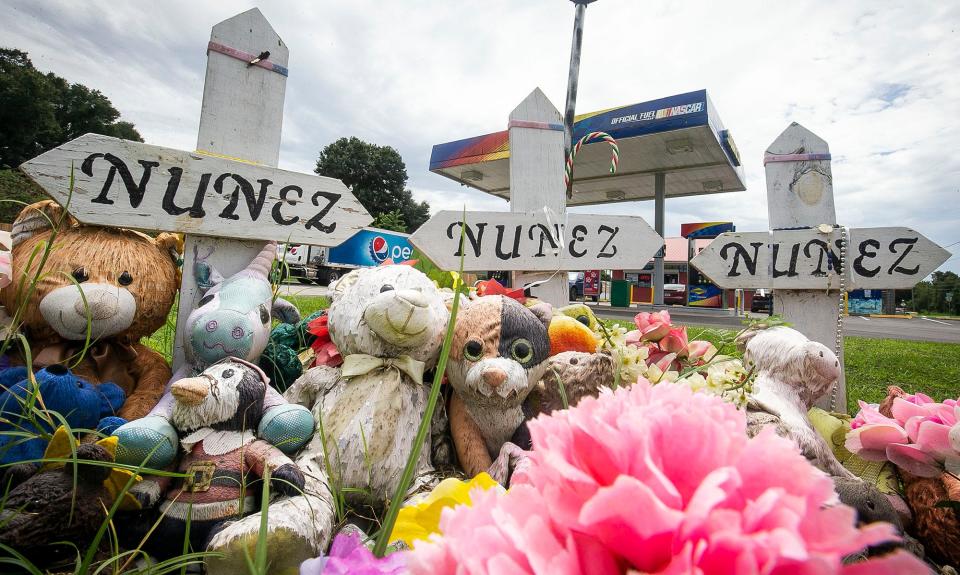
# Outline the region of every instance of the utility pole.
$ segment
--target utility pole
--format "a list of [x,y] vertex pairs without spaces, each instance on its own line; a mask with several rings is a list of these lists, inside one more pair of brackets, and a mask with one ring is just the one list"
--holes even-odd
[[[564,122],[564,140],[565,160],[569,155],[573,144],[572,139],[576,100],[578,87],[579,69],[584,20],[586,7],[596,0],[571,0],[576,6],[569,70]],[[567,184],[566,194],[568,199],[572,198],[572,192],[573,178],[571,169],[571,176]]]

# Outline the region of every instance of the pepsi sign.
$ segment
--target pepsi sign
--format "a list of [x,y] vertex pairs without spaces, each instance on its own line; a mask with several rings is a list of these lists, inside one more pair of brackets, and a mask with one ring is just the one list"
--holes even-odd
[[377,266],[389,259],[398,264],[411,258],[413,249],[406,234],[376,229],[364,228],[338,246],[330,249],[328,260],[330,265],[340,264],[362,266]]
[[369,243],[369,251],[373,260],[377,262],[383,262],[390,256],[390,247],[386,239],[382,235],[374,236]]

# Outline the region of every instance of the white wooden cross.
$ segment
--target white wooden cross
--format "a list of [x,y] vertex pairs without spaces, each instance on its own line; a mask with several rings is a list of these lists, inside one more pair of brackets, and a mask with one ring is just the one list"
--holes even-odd
[[[950,253],[909,228],[859,228],[842,230],[838,227],[834,204],[829,149],[826,142],[797,123],[793,123],[766,149],[765,160],[770,232],[721,234],[689,262],[722,288],[774,288],[773,312],[781,315],[809,338],[835,349],[843,367],[843,357],[840,309],[841,290],[911,288],[950,257]],[[822,408],[846,411],[845,375],[842,370],[838,385],[816,403]],[[842,267],[842,277],[836,271]]]
[[[514,272],[513,284],[515,288],[536,283],[530,293],[556,306],[568,304],[568,284],[566,270],[642,268],[664,244],[664,240],[640,217],[572,214],[566,213],[566,189],[564,183],[564,133],[560,114],[540,89],[536,89],[509,115],[511,212],[467,212],[464,248],[464,269],[469,271],[510,270]],[[411,236],[410,241],[440,268],[457,271],[460,261],[460,243],[463,212],[441,211],[424,224]]]
[[75,185],[69,206],[70,213],[83,223],[186,233],[184,259],[173,367],[175,372],[184,362],[182,324],[201,297],[194,276],[194,250],[226,278],[245,267],[269,239],[335,247],[373,220],[347,188],[337,179],[277,170],[289,50],[258,9],[254,8],[217,24],[212,29],[196,153],[87,134],[27,162],[21,168],[61,205],[68,201],[70,165],[75,165]]

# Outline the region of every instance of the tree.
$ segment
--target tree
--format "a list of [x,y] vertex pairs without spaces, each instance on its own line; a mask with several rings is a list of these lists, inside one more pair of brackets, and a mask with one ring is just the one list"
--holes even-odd
[[[24,162],[67,141],[91,132],[136,141],[144,141],[131,122],[119,121],[120,114],[103,93],[80,84],[73,84],[52,73],[43,74],[34,67],[25,51],[0,48],[0,199],[15,200],[26,203],[32,203],[46,197],[41,189],[20,173],[12,170]],[[1,202],[0,207],[0,222],[11,222],[22,207],[19,203]]]
[[35,70],[26,53],[18,50],[0,49],[0,167],[14,167],[56,145],[60,138],[60,128],[56,118],[54,101],[56,92],[44,75]]
[[399,153],[391,147],[368,143],[355,137],[339,139],[328,145],[320,152],[315,171],[319,175],[336,178],[352,189],[353,194],[378,222],[383,215],[396,212],[401,216],[407,232],[411,233],[429,218],[429,205],[425,202],[417,202],[413,199],[411,191],[405,188],[408,177],[404,163]]
[[376,217],[371,225],[378,228],[400,232],[405,232],[407,227],[403,216],[400,211],[394,211],[390,212],[384,213]]
[[42,189],[20,171],[7,169],[8,170],[0,170],[0,223],[12,223],[25,204],[31,204],[46,197]]
[[139,141],[144,141],[131,123],[118,121],[120,114],[103,93],[80,84],[72,84],[65,79],[50,73],[44,74],[36,69],[24,51],[0,48],[0,168],[13,168],[35,156],[74,138],[89,132]]
[[405,200],[402,210],[403,220],[407,223],[407,232],[412,233],[430,218],[430,207],[428,203],[424,201],[416,202],[412,197],[412,192],[409,190],[404,190],[404,196]]
[[960,316],[960,277],[953,272],[936,271],[931,276],[930,281],[923,281],[914,286],[911,307],[914,311],[921,312],[947,313]]

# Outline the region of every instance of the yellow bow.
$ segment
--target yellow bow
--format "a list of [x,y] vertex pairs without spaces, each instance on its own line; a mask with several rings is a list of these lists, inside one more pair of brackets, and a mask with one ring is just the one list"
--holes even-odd
[[344,357],[344,361],[341,367],[341,374],[345,377],[354,377],[366,374],[378,369],[395,369],[406,374],[418,384],[423,384],[424,363],[409,356],[404,355],[394,358],[382,358],[365,354],[351,354]]
[[[44,459],[70,459],[77,443],[72,435],[68,433],[64,427],[60,425],[55,432],[44,453]],[[109,476],[104,481],[104,486],[114,501],[120,495],[133,473],[125,469],[112,468]],[[115,459],[118,439],[115,435],[97,441],[96,445],[103,447],[111,457]],[[138,510],[142,507],[135,497],[128,491],[123,494],[123,498],[119,510]],[[41,472],[61,467],[65,464],[58,462],[47,462],[41,468]],[[142,479],[138,474],[134,480],[134,484]]]

